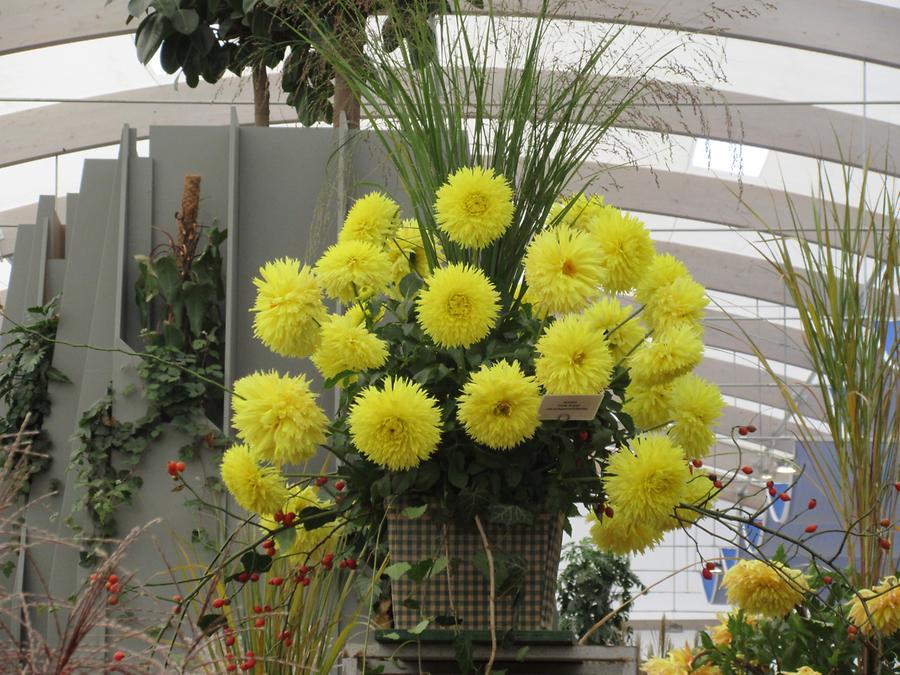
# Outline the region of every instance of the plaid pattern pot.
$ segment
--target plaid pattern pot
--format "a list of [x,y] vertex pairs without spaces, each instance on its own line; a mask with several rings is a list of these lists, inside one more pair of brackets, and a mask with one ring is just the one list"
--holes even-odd
[[[404,562],[414,565],[423,560],[446,557],[450,560],[446,569],[418,585],[406,575],[392,582],[392,607],[395,627],[402,630],[414,627],[424,617],[454,617],[463,630],[489,630],[489,580],[471,562],[477,554],[484,551],[483,541],[473,521],[471,525],[436,523],[428,512],[417,519],[405,518],[398,507],[388,511],[388,542],[392,563]],[[532,526],[506,526],[484,523],[485,532],[494,554],[516,554],[525,561],[524,582],[514,591],[496,598],[496,630],[549,630],[553,628],[555,613],[555,594],[562,537],[563,518],[558,515],[540,516]],[[445,627],[452,628],[452,620]]]

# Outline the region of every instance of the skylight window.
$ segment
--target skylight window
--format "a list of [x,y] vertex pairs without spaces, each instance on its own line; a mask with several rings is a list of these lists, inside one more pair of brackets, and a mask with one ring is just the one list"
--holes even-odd
[[696,138],[694,145],[692,163],[694,167],[709,169],[713,171],[756,177],[760,175],[768,155],[768,149],[710,139]]

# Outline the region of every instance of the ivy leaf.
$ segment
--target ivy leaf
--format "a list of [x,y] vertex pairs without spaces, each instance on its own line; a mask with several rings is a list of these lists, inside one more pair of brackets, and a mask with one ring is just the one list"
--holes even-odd
[[256,551],[247,551],[241,556],[240,561],[245,572],[251,573],[255,572],[260,573],[265,573],[271,568],[273,561],[271,557],[257,553]]
[[204,635],[210,635],[216,631],[219,628],[227,624],[227,620],[225,616],[221,614],[205,614],[199,617],[197,621],[197,625]]
[[492,523],[502,525],[533,525],[534,521],[534,517],[532,513],[525,509],[517,505],[509,504],[492,504],[488,509],[488,520]]
[[313,530],[324,526],[333,521],[337,518],[338,512],[336,509],[323,509],[313,506],[302,509],[298,515],[298,519],[306,530]]
[[412,568],[412,565],[406,562],[399,562],[391,565],[384,569],[383,574],[392,580],[396,580],[400,578]]
[[430,619],[424,619],[418,623],[415,627],[409,629],[407,632],[414,635],[419,635],[427,628],[430,623]]
[[419,518],[424,515],[428,508],[428,504],[424,504],[420,506],[411,506],[406,508],[402,510],[401,514],[407,519],[414,520]]

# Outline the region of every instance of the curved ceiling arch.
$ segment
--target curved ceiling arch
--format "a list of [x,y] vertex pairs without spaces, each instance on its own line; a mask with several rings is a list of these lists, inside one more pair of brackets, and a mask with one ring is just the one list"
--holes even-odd
[[[889,150],[900,142],[900,126],[811,105],[794,104],[742,94],[653,81],[653,92],[640,99],[620,117],[615,127],[640,131],[659,132],[746,144],[792,154],[860,166],[869,158],[888,173],[900,175],[900,168]],[[246,78],[228,78],[215,85],[203,83],[195,89],[164,86],[140,88],[73,102],[59,103],[0,116],[0,133],[9,140],[0,153],[0,167],[74,150],[116,143],[124,117],[141,134],[151,125],[177,124],[187,118],[198,123],[228,123],[228,104],[235,104],[242,124],[252,120],[250,89]],[[281,102],[273,102],[273,119],[287,123],[297,121],[293,109]],[[663,104],[667,97],[675,97],[686,104],[681,106]]]
[[[631,0],[625,5],[595,0],[580,0],[576,2],[563,2],[554,7],[560,17],[578,20],[610,22],[659,27],[686,32],[717,35],[814,51],[900,68],[900,46],[896,38],[900,31],[900,10],[858,0],[796,0],[772,4],[747,0],[726,0],[713,4],[705,0]],[[79,2],[59,2],[55,0],[5,0],[2,12],[3,31],[0,35],[0,55],[75,41],[134,32],[135,23],[125,24],[125,11],[121,3]],[[541,8],[541,0],[509,0],[495,4],[496,10],[511,15],[532,16]]]

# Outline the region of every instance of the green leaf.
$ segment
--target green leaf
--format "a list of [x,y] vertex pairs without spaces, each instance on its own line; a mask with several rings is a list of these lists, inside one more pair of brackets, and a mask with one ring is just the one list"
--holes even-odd
[[240,561],[245,572],[251,573],[255,572],[259,573],[263,573],[269,570],[273,563],[272,558],[266,555],[262,555],[254,551],[247,551],[241,556]]
[[186,35],[193,33],[199,25],[200,20],[199,15],[195,10],[189,9],[178,9],[170,17],[174,28],[179,32]]
[[140,23],[136,32],[135,42],[136,46],[138,60],[144,65],[148,64],[164,39],[168,31],[167,19],[162,15],[158,13],[151,13]]
[[516,662],[521,663],[525,661],[525,658],[530,648],[528,645],[526,645],[517,650],[515,657]]
[[381,635],[382,638],[389,640],[399,640],[401,637],[399,633],[395,632],[389,632],[391,633],[386,633]]
[[127,6],[129,15],[135,17],[139,16],[145,12],[149,8],[153,1],[154,0],[129,0]]
[[465,455],[461,452],[456,452],[450,455],[449,461],[447,478],[451,485],[459,489],[465,488],[468,482],[468,476],[465,465]]
[[399,562],[391,565],[384,569],[383,574],[392,580],[395,580],[400,578],[408,572],[413,566],[406,562]]
[[213,633],[220,627],[227,625],[227,619],[224,615],[212,613],[213,614],[205,614],[199,617],[197,621],[197,626],[205,635],[209,635]]
[[408,629],[408,633],[415,635],[419,635],[427,628],[430,623],[430,619],[424,619],[418,623],[415,627]]
[[534,517],[532,513],[525,509],[517,505],[511,504],[492,504],[488,509],[488,519],[491,523],[503,525],[533,525],[534,521]]
[[298,515],[299,520],[305,529],[310,530],[317,529],[334,521],[338,515],[338,511],[334,508],[326,509],[322,509],[318,507],[311,506],[302,509]]
[[428,508],[428,504],[424,504],[420,506],[411,506],[406,508],[402,510],[401,514],[407,519],[414,520],[419,518],[424,515]]

